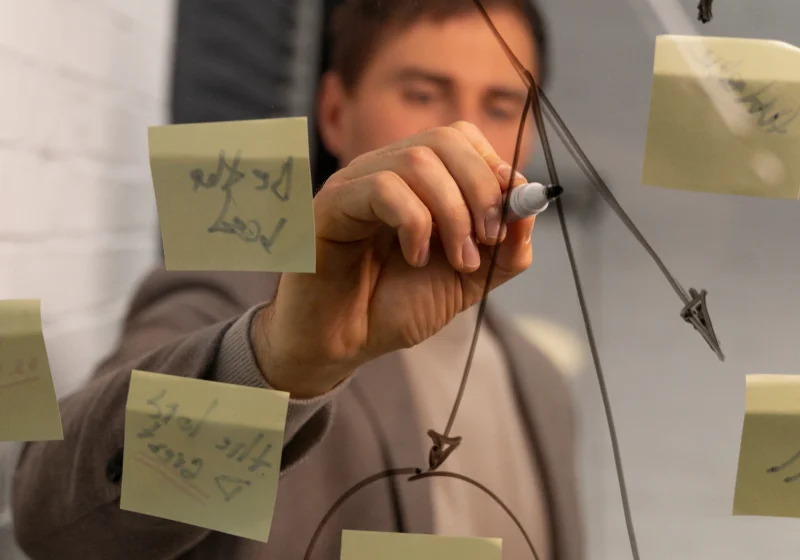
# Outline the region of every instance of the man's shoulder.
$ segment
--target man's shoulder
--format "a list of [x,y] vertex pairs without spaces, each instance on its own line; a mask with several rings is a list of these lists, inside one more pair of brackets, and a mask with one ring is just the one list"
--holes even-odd
[[148,306],[159,300],[178,295],[202,300],[205,293],[211,293],[228,301],[233,306],[243,310],[273,297],[280,277],[278,273],[250,272],[185,271],[168,271],[162,266],[157,266],[142,279],[136,290],[130,306],[132,311]]

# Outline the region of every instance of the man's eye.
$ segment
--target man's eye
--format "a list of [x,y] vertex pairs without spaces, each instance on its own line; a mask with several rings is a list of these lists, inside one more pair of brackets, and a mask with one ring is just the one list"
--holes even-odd
[[487,111],[490,118],[500,121],[506,121],[515,119],[519,121],[519,117],[515,115],[513,111],[505,109],[498,107],[490,107]]
[[405,99],[411,103],[426,104],[430,103],[434,101],[435,97],[432,93],[420,91],[416,91],[406,90],[404,94]]

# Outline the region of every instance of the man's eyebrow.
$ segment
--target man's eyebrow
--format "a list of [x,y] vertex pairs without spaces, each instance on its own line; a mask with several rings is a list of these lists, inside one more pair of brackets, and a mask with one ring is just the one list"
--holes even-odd
[[453,79],[446,75],[416,67],[404,67],[394,72],[390,77],[391,81],[401,82],[410,81],[425,81],[433,83],[441,87],[452,87],[453,83]]
[[521,103],[525,103],[528,96],[528,91],[525,89],[519,89],[500,87],[490,87],[487,93],[486,97],[491,100],[511,101]]

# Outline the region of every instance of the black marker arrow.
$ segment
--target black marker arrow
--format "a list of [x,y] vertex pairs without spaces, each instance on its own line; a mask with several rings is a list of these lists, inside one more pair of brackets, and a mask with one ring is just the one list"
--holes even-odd
[[433,441],[433,445],[429,453],[429,470],[433,471],[443,464],[447,458],[458,446],[463,438],[459,436],[452,437],[443,435],[431,429],[427,433]]
[[700,0],[698,7],[698,20],[704,24],[709,22],[712,18],[712,4],[713,0]]
[[[560,184],[544,124],[544,118],[547,119],[575,161],[604,200],[652,258],[685,306],[683,311],[688,313],[684,318],[696,328],[721,360],[724,360],[704,302],[705,290],[701,295],[694,291],[695,296],[690,296],[668,269],[621,206],[607,185],[584,152],[547,96],[541,89],[531,73],[521,64],[502,37],[479,0],[474,0],[482,15],[521,78],[533,95],[532,107],[535,121],[544,152],[551,184],[555,185]],[[711,0],[702,0],[701,4],[710,11]]]
[[681,317],[693,326],[701,335],[714,352],[715,352],[721,361],[724,361],[724,356],[714,330],[708,310],[706,300],[707,290],[696,291],[693,287],[688,290],[691,298],[685,305],[681,313]]

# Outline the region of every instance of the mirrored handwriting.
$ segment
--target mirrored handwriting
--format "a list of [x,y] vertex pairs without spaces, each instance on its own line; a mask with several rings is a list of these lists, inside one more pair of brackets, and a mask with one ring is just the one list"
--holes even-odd
[[145,401],[153,412],[149,416],[151,424],[141,429],[135,436],[142,440],[149,440],[146,456],[139,458],[141,463],[151,467],[156,465],[168,474],[179,488],[184,485],[193,490],[202,503],[211,498],[204,489],[211,489],[210,480],[224,502],[230,502],[238,495],[253,485],[257,478],[262,478],[273,466],[270,457],[274,445],[267,441],[267,434],[261,431],[254,433],[247,431],[247,435],[236,434],[234,429],[230,435],[216,436],[201,444],[191,443],[198,440],[213,413],[220,405],[218,398],[211,399],[200,418],[194,419],[180,415],[180,403],[169,397],[167,389],[163,389]]
[[279,204],[290,201],[294,160],[291,156],[287,157],[277,174],[257,168],[241,171],[241,151],[237,151],[229,163],[224,150],[220,150],[216,169],[210,173],[199,168],[190,171],[189,176],[193,182],[193,190],[204,189],[220,189],[224,195],[220,211],[215,221],[206,230],[210,233],[222,233],[236,236],[246,242],[258,242],[269,255],[287,223],[286,217],[280,217],[269,232],[258,220],[240,216],[241,207],[237,205],[234,194],[234,186],[241,190],[249,188],[271,194]]
[[800,114],[800,105],[789,102],[774,93],[777,81],[755,84],[748,83],[737,69],[742,66],[743,62],[726,60],[721,57],[711,49],[706,47],[703,51],[702,56],[697,59],[710,75],[711,69],[716,70],[714,75],[725,88],[734,94],[738,102],[744,105],[748,113],[755,116],[755,124],[766,133],[784,134],[788,132],[788,127]]
[[39,358],[35,354],[21,355],[12,347],[13,341],[10,337],[4,337],[0,336],[0,389],[12,387],[37,380],[39,373]]

